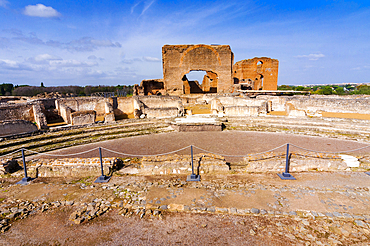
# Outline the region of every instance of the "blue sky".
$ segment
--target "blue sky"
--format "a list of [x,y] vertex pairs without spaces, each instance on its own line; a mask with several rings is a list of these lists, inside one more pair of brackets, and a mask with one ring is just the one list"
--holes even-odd
[[39,85],[42,80],[46,86],[69,85],[122,85],[139,84],[142,79],[162,78],[161,47],[166,44],[229,44],[234,54],[234,62],[260,56],[265,56],[278,59],[280,63],[278,84],[292,84],[359,83],[370,82],[370,5],[369,1],[248,1],[161,1],[157,0],[117,1],[81,1],[75,0],[47,1],[0,0],[0,83]]

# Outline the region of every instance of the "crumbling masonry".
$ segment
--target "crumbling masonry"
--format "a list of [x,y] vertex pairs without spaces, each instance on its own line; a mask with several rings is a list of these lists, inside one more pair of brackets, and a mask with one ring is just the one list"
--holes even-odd
[[[162,49],[163,79],[155,80],[143,80],[140,86],[135,84],[134,95],[176,95],[191,94],[214,93],[231,93],[237,90],[247,89],[252,90],[277,90],[278,67],[279,63],[278,60],[265,57],[251,59],[240,61],[234,64],[234,55],[229,45],[209,45],[199,44],[197,45],[164,45]],[[205,71],[206,73],[201,84],[199,81],[189,81],[185,75],[192,71]]]

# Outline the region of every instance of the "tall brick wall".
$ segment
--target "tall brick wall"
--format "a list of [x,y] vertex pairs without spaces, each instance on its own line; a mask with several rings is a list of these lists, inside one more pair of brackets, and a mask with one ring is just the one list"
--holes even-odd
[[217,92],[231,92],[232,79],[231,76],[233,61],[233,54],[229,45],[206,45],[201,44],[197,45],[166,45],[162,47],[163,74],[165,89],[169,95],[179,95],[184,94],[182,77],[191,71],[203,71],[216,73],[218,77],[217,86]]
[[243,60],[235,63],[233,67],[233,78],[235,82],[242,83],[248,83],[249,79],[252,83],[251,87],[254,90],[258,90],[261,88],[264,90],[277,90],[278,72],[278,68],[279,64],[278,60],[265,57],[256,57],[252,59]]

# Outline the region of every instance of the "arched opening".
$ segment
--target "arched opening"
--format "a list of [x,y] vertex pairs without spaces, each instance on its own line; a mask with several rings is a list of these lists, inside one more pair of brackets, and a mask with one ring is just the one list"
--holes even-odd
[[262,65],[263,67],[263,62],[262,61],[258,61],[257,64],[257,73],[262,73],[263,70]]
[[218,78],[217,74],[211,71],[201,70],[192,70],[186,74],[182,77],[184,94],[210,93],[217,93],[217,86]]

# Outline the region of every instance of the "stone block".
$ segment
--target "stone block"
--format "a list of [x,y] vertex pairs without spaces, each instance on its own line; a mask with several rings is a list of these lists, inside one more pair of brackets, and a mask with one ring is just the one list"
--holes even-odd
[[71,114],[71,124],[74,125],[82,125],[95,123],[96,116],[96,112],[91,110],[86,110],[88,111],[81,111],[75,112]]

